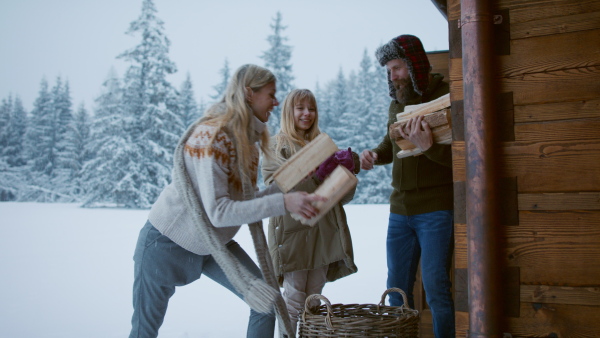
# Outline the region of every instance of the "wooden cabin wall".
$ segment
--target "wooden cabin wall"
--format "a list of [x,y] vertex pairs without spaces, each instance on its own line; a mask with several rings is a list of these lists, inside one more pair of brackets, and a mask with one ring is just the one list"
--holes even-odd
[[[503,22],[497,26],[493,44],[497,47],[498,128],[502,149],[498,156],[502,163],[500,182],[501,223],[506,237],[506,245],[503,255],[508,268],[505,274],[503,297],[507,302],[507,331],[513,337],[600,337],[600,0],[493,0],[496,14],[502,14]],[[460,0],[448,0],[448,15],[450,38],[450,75],[453,116],[453,164],[455,187],[455,293],[457,336],[464,337],[468,329],[467,282],[467,251],[465,211],[465,149],[462,114],[463,89],[461,44],[458,23],[460,16]]]
[[[444,81],[448,81],[449,77],[449,51],[432,51],[427,53],[428,59],[432,68],[432,73],[439,73],[444,76]],[[439,20],[444,20],[441,16]]]

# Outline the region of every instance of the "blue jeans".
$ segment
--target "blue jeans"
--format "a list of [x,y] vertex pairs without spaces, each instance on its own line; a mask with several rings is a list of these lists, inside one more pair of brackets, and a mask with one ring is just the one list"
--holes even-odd
[[[151,223],[147,222],[140,232],[134,255],[134,271],[133,302],[134,310],[130,338],[142,338],[157,337],[159,329],[163,322],[169,299],[175,292],[175,287],[186,285],[198,279],[203,274],[225,287],[239,297],[242,298],[229,281],[220,267],[211,255],[198,255],[184,249],[159,232]],[[259,338],[273,337],[275,325],[275,314],[262,314],[251,310],[248,326],[247,337]],[[260,270],[253,261],[235,241],[231,240],[226,246],[238,260],[253,274],[261,278]]]
[[[451,284],[449,277],[449,272],[453,247],[453,210],[445,210],[409,216],[390,213],[387,240],[388,288],[397,287],[405,291],[410,308],[414,308],[413,288],[419,263],[421,259],[421,273],[427,301],[432,313],[435,336],[439,338],[455,337],[454,306],[450,290]],[[400,306],[403,302],[401,295],[397,293],[390,293],[390,304],[394,306]]]

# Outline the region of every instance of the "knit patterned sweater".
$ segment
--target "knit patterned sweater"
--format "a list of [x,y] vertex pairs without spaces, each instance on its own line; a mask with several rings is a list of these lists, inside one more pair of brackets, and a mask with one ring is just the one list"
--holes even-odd
[[[186,170],[191,180],[194,190],[202,202],[207,216],[214,227],[221,243],[225,244],[234,237],[242,224],[255,222],[266,218],[285,214],[285,209],[283,195],[275,184],[260,192],[256,185],[259,156],[258,146],[253,147],[251,175],[252,184],[255,190],[254,198],[245,200],[242,188],[242,182],[237,164],[235,148],[231,137],[223,130],[219,130],[208,122],[202,122],[197,125],[185,144],[184,158]],[[199,232],[192,218],[191,212],[186,206],[173,182],[163,190],[149,213],[149,221],[164,235],[185,249],[199,255],[207,255],[212,253],[201,242]],[[255,117],[253,119],[250,141],[255,143],[266,126]],[[215,132],[217,134],[212,144],[208,144]]]

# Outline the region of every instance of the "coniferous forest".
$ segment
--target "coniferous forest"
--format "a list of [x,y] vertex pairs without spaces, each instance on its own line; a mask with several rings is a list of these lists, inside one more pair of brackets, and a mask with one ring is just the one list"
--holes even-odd
[[[74,106],[68,82],[59,76],[53,80],[41,79],[38,94],[31,111],[26,111],[17,93],[4,96],[0,104],[0,201],[70,202],[89,207],[149,208],[170,180],[174,147],[184,130],[201,115],[209,105],[221,99],[232,71],[226,58],[219,72],[221,80],[213,86],[214,93],[205,93],[212,101],[197,103],[190,74],[182,83],[174,86],[166,78],[177,71],[176,64],[169,59],[170,41],[152,0],[143,0],[141,14],[130,25],[126,33],[140,38],[138,44],[116,56],[129,66],[122,77],[113,72],[104,82],[98,84],[99,92],[93,104]],[[336,78],[310,88],[317,98],[320,129],[331,137],[341,149],[350,147],[357,153],[377,146],[385,134],[389,101],[385,69],[378,65],[369,51],[365,50],[361,62],[351,72],[340,70]],[[295,86],[291,60],[293,49],[286,38],[282,15],[277,11],[270,24],[271,34],[265,37],[270,46],[260,57],[277,78],[277,97],[280,103]],[[379,166],[370,171],[362,171],[358,176],[359,182],[353,203],[387,203],[391,188],[391,166]],[[277,133],[280,121],[280,107],[275,108],[268,123],[271,134]]]

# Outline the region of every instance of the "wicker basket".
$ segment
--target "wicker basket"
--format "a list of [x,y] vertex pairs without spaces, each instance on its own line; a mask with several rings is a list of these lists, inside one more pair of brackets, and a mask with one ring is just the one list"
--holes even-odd
[[[326,297],[316,294],[311,295],[306,299],[305,308],[300,315],[299,328],[299,337],[418,337],[420,316],[418,311],[408,308],[406,294],[399,288],[390,288],[384,292],[379,305],[371,304],[336,304],[332,305]],[[385,306],[385,297],[391,292],[398,292],[403,296],[404,306]],[[316,308],[310,308],[311,301],[319,299],[325,303]]]

